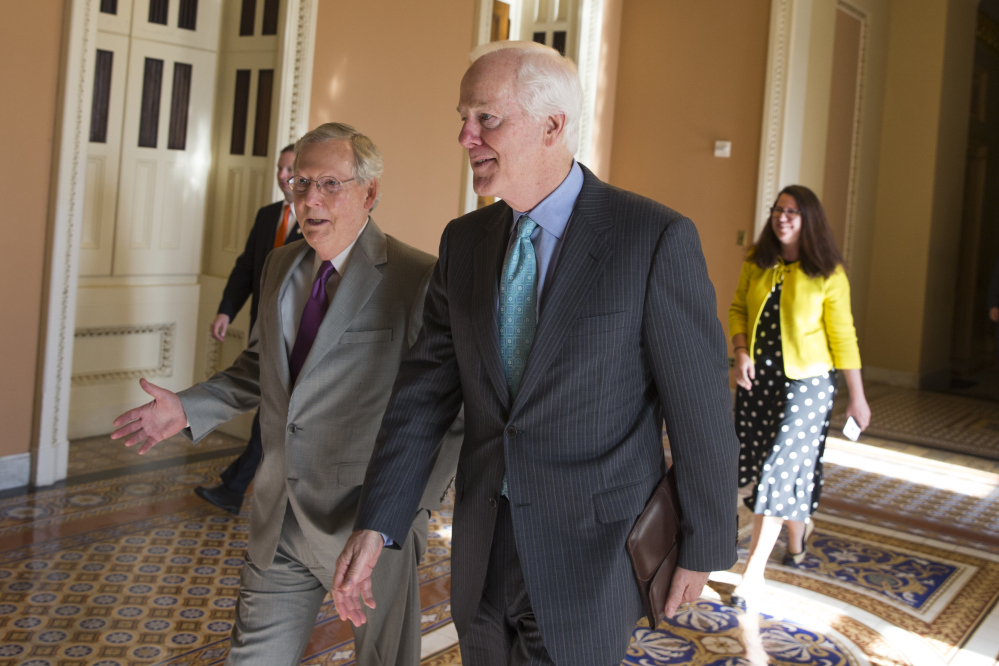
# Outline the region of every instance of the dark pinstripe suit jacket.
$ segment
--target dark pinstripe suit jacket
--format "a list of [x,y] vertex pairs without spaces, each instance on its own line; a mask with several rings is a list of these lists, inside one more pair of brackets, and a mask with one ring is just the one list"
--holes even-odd
[[725,342],[696,229],[690,220],[655,202],[605,184],[584,168],[584,184],[569,222],[552,283],[547,285],[536,335],[517,397],[511,403],[501,364],[495,311],[498,280],[512,218],[509,206],[501,202],[452,221],[442,236],[439,259],[428,290],[423,331],[401,367],[364,484],[355,528],[380,530],[399,542],[404,539],[431,470],[435,449],[464,401],[466,430],[457,470],[452,559],[452,613],[460,636],[475,615],[484,583],[502,477],[506,470],[516,540],[528,591],[547,649],[557,664],[619,664],[642,608],[625,545],[627,534],[662,475],[661,428],[664,420],[670,439],[684,518],[680,567],[703,571],[728,569],[736,560],[736,499],[738,444],[732,422]]

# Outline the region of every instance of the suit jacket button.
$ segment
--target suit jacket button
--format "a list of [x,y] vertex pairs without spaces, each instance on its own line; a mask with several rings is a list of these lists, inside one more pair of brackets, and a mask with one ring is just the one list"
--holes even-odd
[[506,429],[505,434],[510,438],[516,437],[518,433],[516,427],[512,426],[508,426]]
[[488,501],[491,508],[496,508],[497,506],[497,501],[494,497],[490,497]]
[[297,429],[295,424],[289,424],[287,427],[287,431],[290,435],[295,433]]

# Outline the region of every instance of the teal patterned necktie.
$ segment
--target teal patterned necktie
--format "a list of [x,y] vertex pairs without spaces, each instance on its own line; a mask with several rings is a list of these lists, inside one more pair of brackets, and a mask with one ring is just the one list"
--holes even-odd
[[[524,214],[519,220],[516,236],[507,253],[501,275],[498,320],[499,341],[504,371],[512,400],[516,396],[534,337],[537,321],[536,294],[537,276],[537,265],[534,248],[529,237],[538,224]],[[501,491],[501,496],[508,497],[507,477],[504,473]]]
[[511,400],[516,396],[534,337],[537,322],[536,299],[537,265],[534,248],[530,239],[531,234],[537,226],[536,222],[524,214],[519,220],[516,236],[507,253],[501,274],[498,322],[500,350]]

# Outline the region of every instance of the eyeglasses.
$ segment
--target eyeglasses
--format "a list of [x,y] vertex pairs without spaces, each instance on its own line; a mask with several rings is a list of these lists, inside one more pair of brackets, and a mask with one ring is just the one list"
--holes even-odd
[[791,218],[797,217],[801,215],[801,211],[795,209],[789,208],[786,209],[778,206],[776,206],[771,209],[771,214],[775,216],[779,217],[783,214],[787,214],[788,217]]
[[291,178],[287,181],[292,190],[297,194],[303,195],[307,193],[312,183],[316,183],[317,188],[320,193],[325,196],[331,196],[338,192],[344,184],[355,180],[355,178],[340,181],[330,176],[325,176],[315,180],[310,179],[300,176]]

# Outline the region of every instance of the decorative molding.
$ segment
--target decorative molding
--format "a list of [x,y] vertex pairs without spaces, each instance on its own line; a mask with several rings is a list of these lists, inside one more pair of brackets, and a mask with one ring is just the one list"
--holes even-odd
[[583,90],[582,110],[579,126],[579,144],[575,155],[578,161],[588,165],[593,154],[594,119],[596,111],[600,50],[604,7],[602,0],[581,0],[578,42],[579,46],[577,66],[579,71]]
[[68,423],[73,341],[85,182],[86,146],[89,136],[90,110],[99,0],[72,0],[65,4],[63,63],[60,81],[53,159],[53,187],[50,201],[48,259],[44,312],[45,333],[42,346],[40,402],[36,410],[35,439],[32,446],[34,454],[34,485],[45,486],[65,478],[68,459]]
[[[282,27],[279,31],[277,78],[278,93],[277,110],[277,126],[273,146],[273,153],[276,159],[279,150],[289,143],[295,143],[309,128],[309,115],[318,0],[288,0],[285,7]],[[283,196],[275,182],[270,200],[278,200]]]
[[76,329],[74,336],[75,340],[114,336],[145,335],[153,333],[160,333],[159,364],[153,367],[125,370],[114,370],[74,374],[72,380],[72,386],[85,386],[134,380],[143,377],[168,377],[173,375],[173,354],[176,323],[163,324],[116,326],[106,326]]
[[854,121],[848,181],[846,213],[842,254],[847,267],[849,270],[854,237],[857,211],[857,201],[859,189],[860,165],[862,142],[864,101],[866,82],[869,24],[867,13],[843,0],[839,0],[838,8],[858,20],[861,25],[854,112]]
[[[204,371],[204,377],[206,380],[210,378],[215,374],[225,369],[222,363],[222,349],[224,343],[217,340],[209,332],[208,339]],[[246,344],[246,334],[241,331],[230,328],[226,333],[226,338],[234,340],[240,344],[241,348],[245,348]]]
[[308,130],[309,103],[311,96],[311,77],[314,54],[315,20],[318,4],[309,0],[300,0],[296,24],[296,44],[294,60],[294,72],[291,90],[291,103],[288,142],[295,141]]
[[753,239],[755,239],[766,223],[768,210],[779,190],[780,162],[783,144],[790,50],[793,4],[794,0],[772,0],[770,30],[762,132],[757,200]]

